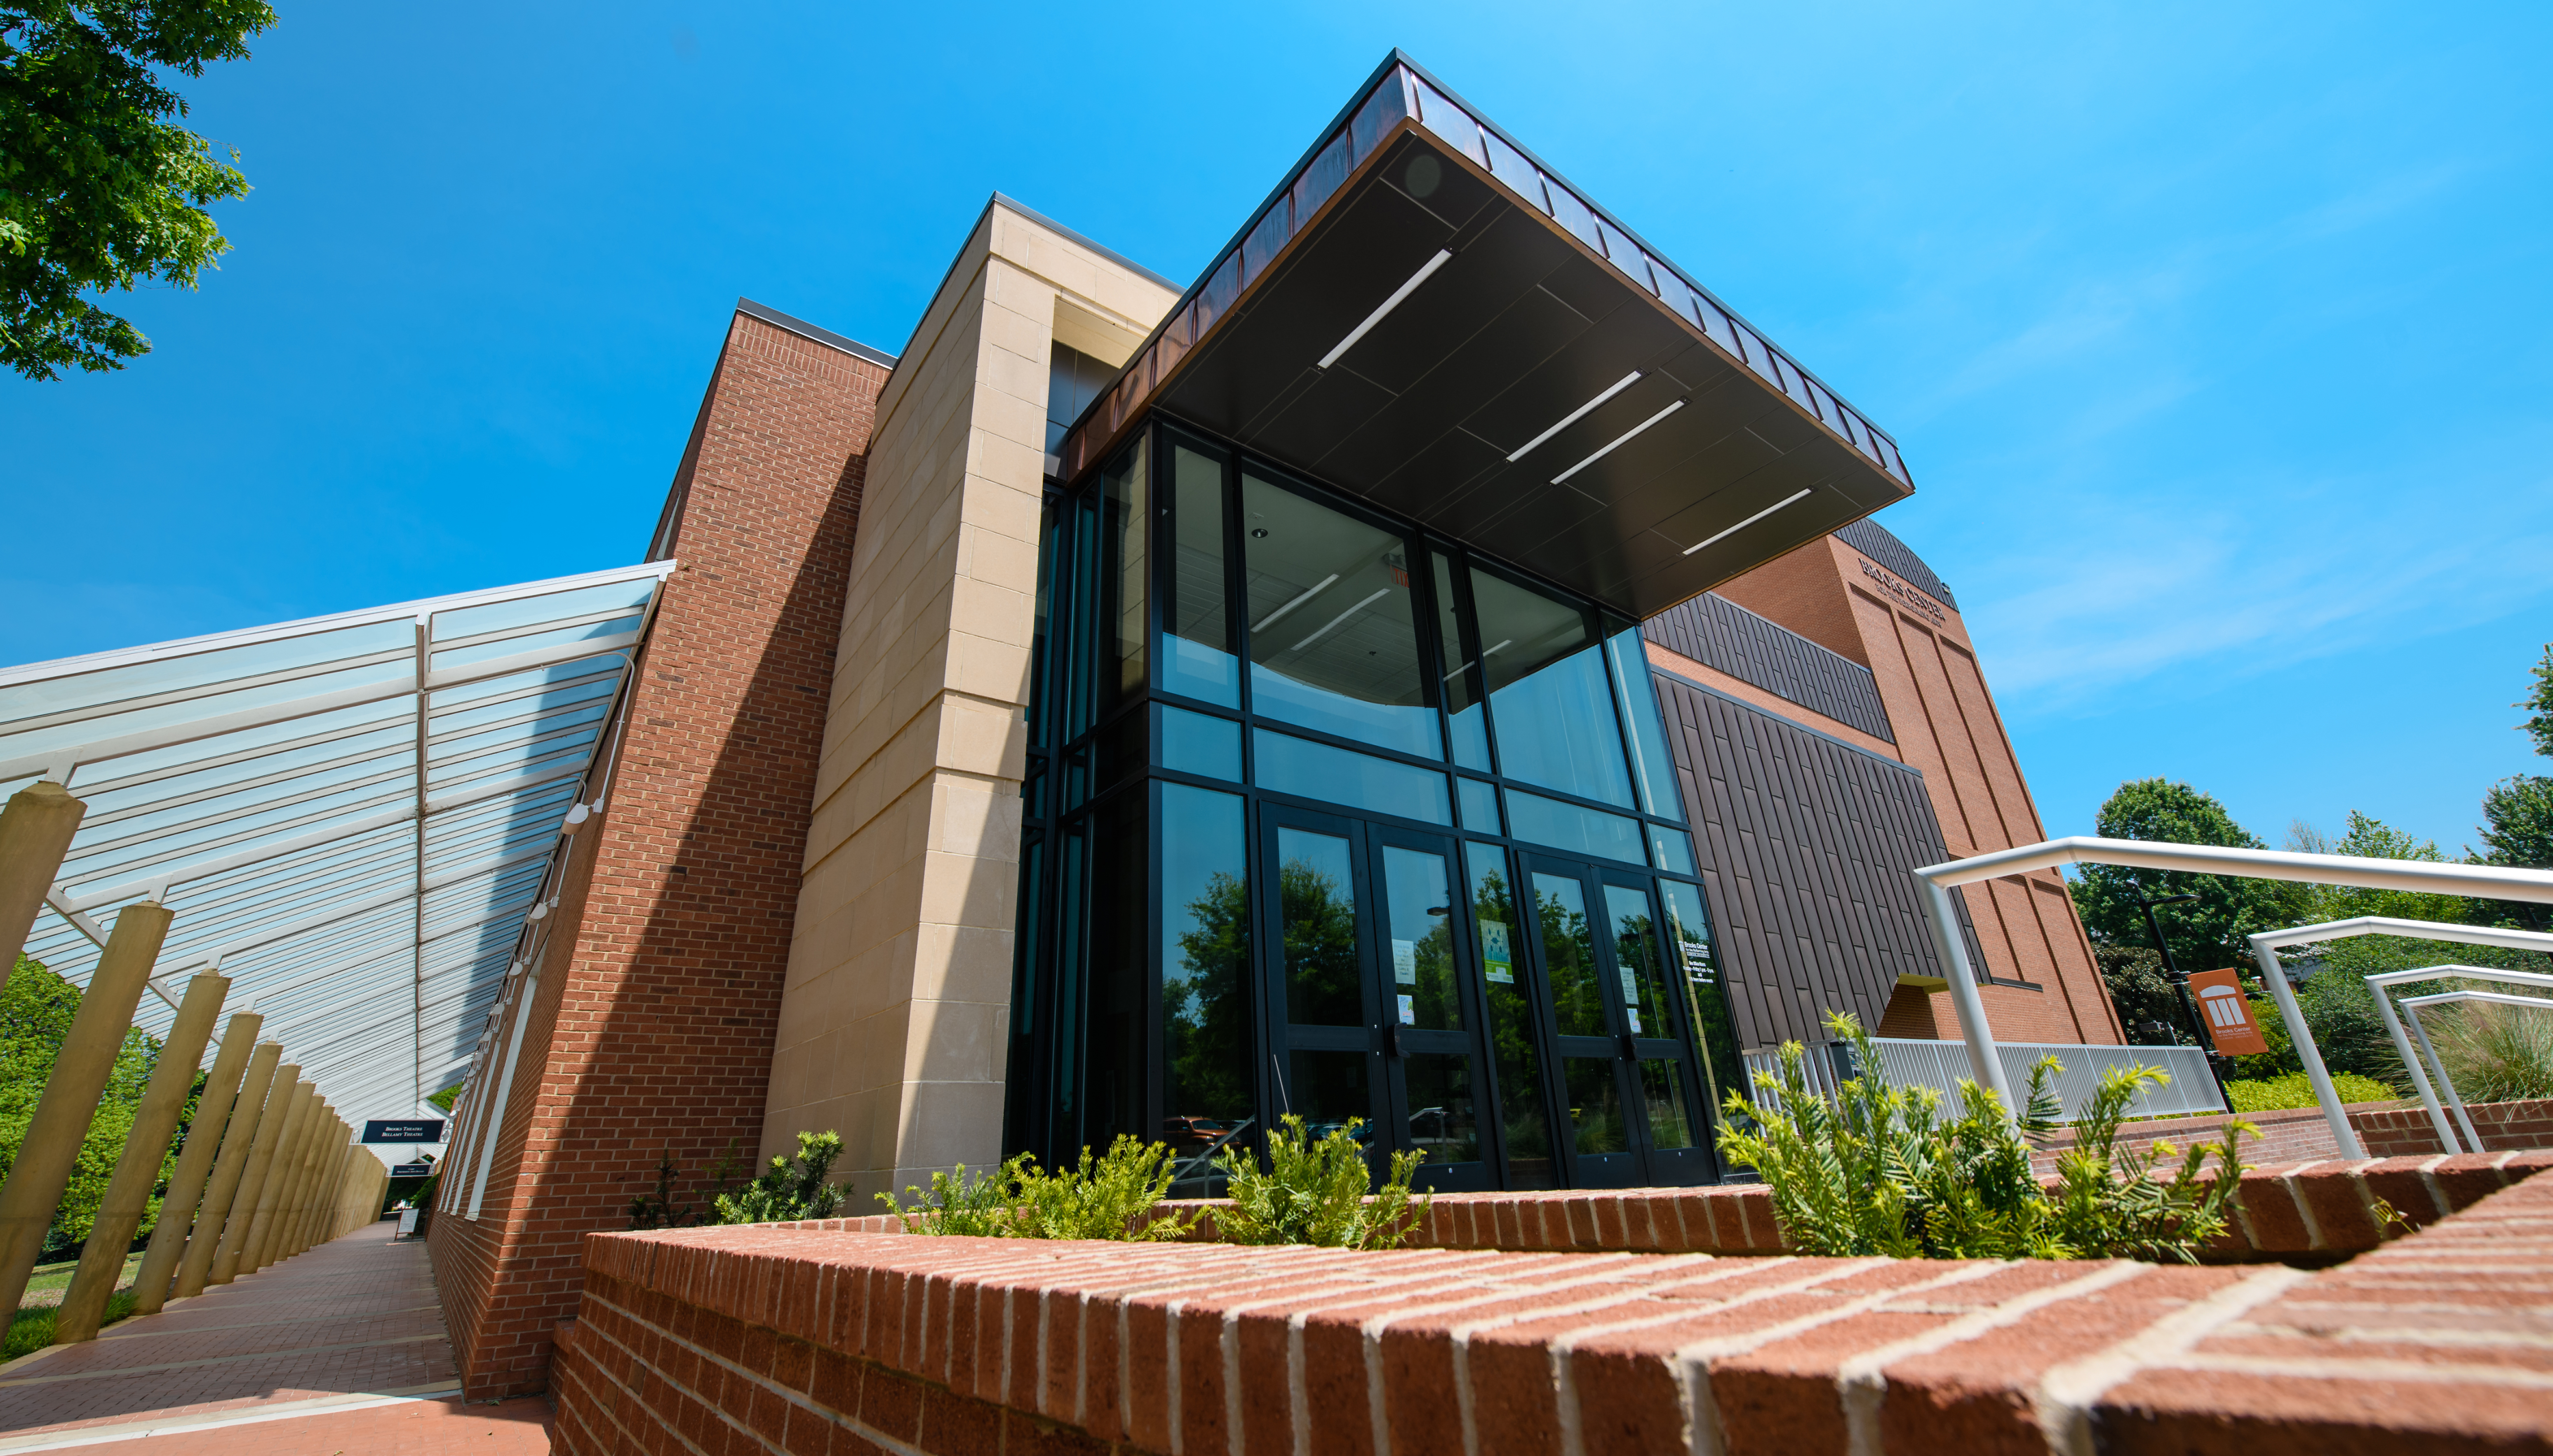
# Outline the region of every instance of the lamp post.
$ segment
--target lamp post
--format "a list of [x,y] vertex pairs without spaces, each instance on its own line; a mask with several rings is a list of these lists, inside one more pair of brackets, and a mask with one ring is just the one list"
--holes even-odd
[[2146,896],[2141,880],[2134,880],[2136,900],[2147,921],[2152,938],[2161,957],[2166,979],[2173,987],[2197,1040],[2196,1045],[2205,1058],[2227,1106],[2231,1107],[2230,1093],[2226,1089],[2225,1067],[2228,1061],[2214,1050],[2214,1039],[2208,1031],[2188,990],[2186,973],[2178,968],[2155,912],[2160,906],[2196,901],[2199,896],[2187,894],[2151,899]]

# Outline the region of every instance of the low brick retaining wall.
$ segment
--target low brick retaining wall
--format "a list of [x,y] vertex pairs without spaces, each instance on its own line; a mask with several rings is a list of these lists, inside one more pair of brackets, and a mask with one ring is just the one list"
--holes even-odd
[[[1234,1453],[1542,1452],[2244,1452],[2553,1450],[2553,1384],[2541,1343],[2553,1283],[2553,1177],[2502,1188],[2411,1237],[2333,1269],[2157,1267],[2129,1262],[1949,1262],[1424,1250],[1362,1254],[1310,1249],[914,1238],[781,1225],[590,1236],[583,1318],[561,1337],[553,1379],[560,1450],[585,1456],[613,1452]],[[2542,1160],[2427,1170],[2447,1190],[2526,1176]]]
[[[2276,1259],[2313,1264],[2369,1250],[2453,1213],[2553,1164],[2553,1151],[2341,1162],[2325,1160],[2245,1171],[2235,1227],[2202,1257],[2222,1264]],[[1757,1183],[1689,1188],[1436,1194],[1409,1245],[1416,1248],[1533,1252],[1605,1252],[1755,1255],[1784,1253],[1769,1189]],[[873,1215],[775,1226],[833,1233],[901,1234],[903,1225],[892,1216]],[[2408,1222],[2389,1225],[2378,1200]],[[1211,1212],[1211,1202],[1170,1205]],[[1196,1242],[1211,1241],[1209,1222]]]
[[[2379,1108],[2352,1109],[2351,1121],[2370,1157],[2384,1157],[2434,1154],[2442,1147],[2423,1105],[2415,1101]],[[2553,1147],[2553,1098],[2467,1104],[2467,1111],[2487,1151]]]

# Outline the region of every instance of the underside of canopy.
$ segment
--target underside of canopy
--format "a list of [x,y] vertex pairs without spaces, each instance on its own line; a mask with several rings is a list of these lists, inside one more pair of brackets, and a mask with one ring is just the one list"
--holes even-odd
[[233,979],[227,1009],[255,1010],[319,1091],[351,1118],[413,1116],[464,1071],[535,901],[553,875],[572,807],[602,802],[629,673],[674,561],[656,563],[0,670],[0,798],[44,777],[64,783],[88,808],[26,953],[84,986],[119,908],[151,897],[175,916],[137,1025],[164,1034],[187,974],[214,967]]

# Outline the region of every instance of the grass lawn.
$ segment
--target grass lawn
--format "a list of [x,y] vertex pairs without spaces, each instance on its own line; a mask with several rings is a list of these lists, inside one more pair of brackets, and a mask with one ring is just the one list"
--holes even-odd
[[[27,1294],[12,1320],[4,1339],[0,1339],[0,1361],[16,1359],[53,1343],[56,1307],[76,1268],[77,1260],[38,1266],[28,1285]],[[119,1286],[107,1303],[103,1323],[111,1324],[131,1314],[138,1300],[131,1285],[143,1256],[139,1252],[130,1256],[119,1276]]]

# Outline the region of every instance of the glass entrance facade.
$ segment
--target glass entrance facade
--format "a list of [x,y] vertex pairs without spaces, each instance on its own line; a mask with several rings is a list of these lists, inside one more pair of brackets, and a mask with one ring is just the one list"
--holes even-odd
[[1159,419],[1077,491],[1049,495],[1037,621],[1006,1123],[1006,1148],[1065,1162],[1124,1133],[1166,1142],[1189,1164],[1179,1191],[1211,1190],[1203,1156],[1216,1146],[1255,1147],[1277,1116],[1299,1114],[1318,1132],[1353,1122],[1373,1157],[1421,1150],[1421,1181],[1445,1190],[1711,1182],[1720,1174],[1709,1132],[1720,1094],[1743,1077],[1664,729],[1635,623],[1172,422]]

